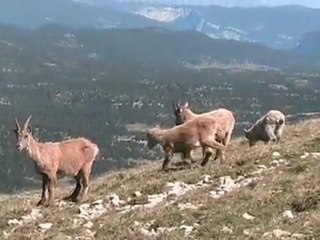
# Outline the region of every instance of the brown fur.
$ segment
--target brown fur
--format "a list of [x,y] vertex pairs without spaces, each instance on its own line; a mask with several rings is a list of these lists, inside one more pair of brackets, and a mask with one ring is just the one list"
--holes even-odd
[[[221,130],[221,138],[216,140],[220,141],[219,140],[226,146],[229,144],[234,127],[235,123],[235,119],[232,112],[226,109],[222,108],[217,109],[212,111],[200,114],[195,114],[197,113],[192,112],[187,103],[181,106],[179,101],[177,104],[173,104],[174,112],[176,119],[176,125],[178,125],[196,118],[201,117],[211,117],[215,119]],[[225,159],[224,158],[223,153],[221,150],[217,150],[216,157],[215,155],[215,160],[220,156],[221,160]],[[185,157],[191,155],[190,152],[184,154]]]
[[16,127],[15,131],[17,139],[17,150],[19,151],[26,150],[30,158],[34,161],[36,170],[42,177],[42,196],[38,204],[39,205],[45,204],[47,201],[47,190],[49,193],[49,204],[52,205],[54,200],[54,189],[57,179],[57,174],[62,174],[72,176],[76,179],[76,188],[70,196],[66,198],[77,202],[82,187],[81,198],[82,199],[87,195],[89,184],[89,177],[91,173],[93,163],[99,152],[98,146],[85,138],[75,138],[57,142],[48,142],[42,143],[33,137],[29,123],[31,117],[29,117],[23,129],[21,129],[17,120],[16,121]]
[[174,153],[183,153],[191,150],[195,148],[201,147],[205,149],[206,155],[201,165],[205,165],[211,155],[211,151],[206,151],[210,148],[222,150],[225,146],[217,141],[216,139],[221,137],[222,130],[216,120],[210,117],[204,117],[202,118],[196,118],[185,123],[174,127],[169,129],[152,129],[148,131],[147,136],[148,144],[149,148],[152,148],[159,143],[163,148],[165,152],[166,156],[161,169],[166,170],[171,159]]

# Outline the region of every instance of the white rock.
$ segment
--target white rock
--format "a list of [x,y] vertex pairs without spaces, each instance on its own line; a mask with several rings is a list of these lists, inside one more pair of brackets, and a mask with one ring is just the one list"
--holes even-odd
[[182,224],[179,228],[179,229],[184,230],[184,234],[185,236],[189,236],[192,232],[194,228],[193,226],[183,225]]
[[22,221],[20,221],[16,219],[11,219],[8,221],[8,225],[22,225],[23,224]]
[[205,183],[211,183],[212,181],[211,176],[209,175],[204,175],[203,178],[202,182]]
[[301,159],[305,159],[310,156],[310,153],[306,152],[304,154],[300,156]]
[[108,198],[113,206],[117,207],[121,207],[120,206],[125,204],[126,203],[125,201],[120,199],[120,197],[116,194],[112,193],[114,194],[110,194],[108,197]]
[[53,223],[41,223],[37,225],[41,228],[41,229],[46,231],[47,230],[51,229],[53,225]]
[[280,229],[276,229],[274,230],[273,231],[273,235],[278,238],[283,237],[287,237],[291,235],[291,233],[287,231],[284,231]]
[[305,235],[297,233],[295,233],[290,236],[294,239],[304,239],[305,237]]
[[83,224],[83,228],[84,227],[88,229],[92,228],[94,225],[92,221],[88,221],[87,223]]
[[136,193],[135,191],[133,195],[138,198],[142,196],[141,192],[140,191],[136,191]]
[[58,205],[60,207],[66,206],[67,204],[67,202],[65,201],[60,201]]
[[250,236],[254,233],[254,229],[244,229],[243,232],[244,235]]
[[262,239],[265,238],[271,237],[273,234],[272,232],[266,232],[262,235]]
[[189,185],[183,182],[178,182],[180,181],[172,183],[167,183],[167,186],[171,188],[170,189],[167,194],[168,195],[172,195],[177,197],[181,196],[185,194],[189,191],[195,188],[195,186],[193,185]]
[[316,158],[320,158],[320,152],[312,152],[311,155],[312,157]]
[[134,226],[140,226],[140,222],[136,221],[134,221]]
[[229,176],[223,176],[225,177],[220,177],[220,188],[228,192],[230,192],[234,189],[235,185],[235,183],[233,179]]
[[178,207],[180,210],[189,209],[194,209],[194,210],[199,208],[199,207],[194,205],[191,203],[180,203],[179,202]]
[[267,166],[263,165],[264,164],[261,164],[257,165],[257,168],[262,169],[267,169]]
[[80,218],[75,218],[73,219],[73,223],[72,227],[75,228],[79,227],[84,221],[82,218],[78,219]]
[[103,204],[103,200],[101,199],[95,201],[91,204],[94,205],[102,205]]
[[270,163],[276,166],[280,165],[279,164],[279,161],[278,160],[274,160]]
[[272,158],[277,158],[281,157],[281,154],[278,152],[276,151],[272,153]]
[[42,213],[41,215],[40,209],[32,209],[31,213],[27,215],[22,216],[22,220],[25,222],[30,222],[35,220],[39,218],[42,218]]
[[210,191],[209,194],[209,196],[215,199],[219,199],[221,196],[219,194],[218,195],[216,191]]
[[221,231],[227,233],[231,234],[232,232],[233,234],[233,229],[229,227],[225,226],[224,226]]
[[243,218],[247,220],[251,220],[255,219],[255,217],[246,212],[242,215]]
[[95,234],[95,232],[93,232],[89,229],[86,229],[85,231],[86,235],[92,237],[93,238]]
[[291,210],[287,210],[285,211],[284,211],[282,215],[284,216],[282,217],[289,219],[293,219],[294,215],[293,217],[293,214]]

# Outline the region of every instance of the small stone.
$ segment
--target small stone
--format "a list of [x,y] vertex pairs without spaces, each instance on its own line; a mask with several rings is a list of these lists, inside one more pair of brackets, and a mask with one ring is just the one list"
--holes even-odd
[[88,229],[92,228],[94,224],[90,221],[89,221],[82,226]]
[[264,164],[259,164],[257,167],[257,168],[262,169],[267,169],[267,166],[263,165]]
[[73,219],[73,223],[72,227],[75,228],[79,227],[81,224],[82,223],[85,221],[82,219],[75,218]]
[[38,225],[42,230],[46,230],[44,231],[51,229],[53,225],[53,223],[41,223]]
[[196,206],[191,203],[180,203],[179,202],[178,207],[180,210],[191,209],[198,209],[198,206]]
[[91,204],[94,205],[102,205],[103,204],[103,200],[101,199],[95,201]]
[[251,220],[255,219],[255,217],[251,215],[246,212],[242,215],[243,218],[247,220]]
[[282,158],[281,158],[277,161],[280,161],[278,162],[282,164],[287,162],[287,160]]
[[272,153],[272,157],[274,158],[278,158],[282,156],[281,155],[279,152],[276,151]]
[[210,191],[209,194],[209,196],[215,199],[217,199],[221,197],[222,196],[218,195],[216,191]]
[[210,175],[204,175],[203,177],[203,181],[202,179],[203,183],[211,183],[212,182],[211,177]]
[[108,197],[111,203],[114,207],[118,207],[125,204],[125,201],[120,199],[120,197],[116,194],[110,194]]
[[11,219],[8,221],[8,225],[22,225],[22,221],[20,221],[16,219]]
[[270,232],[265,232],[262,236],[263,240],[264,238],[268,238],[272,236],[272,233]]
[[184,234],[185,236],[189,236],[192,232],[194,228],[193,226],[183,225],[182,224],[179,228],[179,229],[184,230]]
[[248,236],[252,236],[254,232],[254,229],[244,229],[243,232],[243,234]]
[[320,152],[312,152],[311,155],[312,157],[316,158],[320,158]]
[[233,229],[229,228],[231,227],[224,226],[221,231],[226,233],[230,233],[229,234],[233,233]]
[[284,231],[280,229],[276,229],[274,230],[273,231],[273,235],[278,238],[283,237],[287,237],[291,235],[291,233],[287,231]]
[[140,226],[140,223],[138,221],[134,221],[134,226]]
[[94,237],[95,233],[96,232],[92,232],[90,229],[86,229],[85,231],[87,236]]
[[307,152],[304,153],[304,154],[300,156],[301,159],[305,159],[311,155]]
[[133,195],[138,198],[142,196],[141,192],[140,191],[136,191],[136,193],[135,191]]
[[67,202],[65,201],[60,201],[58,205],[59,207],[63,207],[67,205]]
[[293,214],[291,210],[287,210],[285,211],[284,211],[282,215],[284,216],[282,217],[289,219],[293,219],[294,215],[293,217]]
[[294,239],[304,239],[305,237],[305,235],[297,233],[295,233],[290,236]]

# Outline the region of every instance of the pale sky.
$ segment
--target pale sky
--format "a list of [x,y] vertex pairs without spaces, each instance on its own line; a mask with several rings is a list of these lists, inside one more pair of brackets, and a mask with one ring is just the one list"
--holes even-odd
[[115,1],[124,2],[144,2],[152,4],[153,3],[162,3],[172,5],[186,4],[199,5],[210,5],[208,4],[227,6],[241,6],[245,7],[264,6],[268,6],[291,5],[300,5],[308,7],[316,8],[320,8],[320,0],[117,0]]

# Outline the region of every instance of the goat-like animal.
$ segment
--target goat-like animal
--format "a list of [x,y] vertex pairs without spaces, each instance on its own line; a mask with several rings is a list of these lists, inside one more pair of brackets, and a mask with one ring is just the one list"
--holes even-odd
[[147,134],[147,138],[148,146],[151,149],[158,144],[161,145],[165,153],[165,159],[162,166],[162,170],[167,170],[170,161],[174,153],[182,153],[190,151],[195,148],[201,147],[204,149],[205,155],[202,165],[206,164],[212,153],[209,149],[217,149],[221,150],[225,148],[225,146],[217,141],[217,139],[221,139],[222,130],[219,125],[217,121],[213,118],[209,117],[204,117],[200,118],[196,118],[185,123],[174,127],[169,129],[152,129],[148,130]]
[[[235,123],[235,118],[232,112],[224,108],[220,108],[212,111],[199,114],[194,113],[189,107],[187,101],[184,105],[180,105],[180,100],[177,104],[173,103],[173,108],[176,119],[176,125],[184,124],[183,123],[199,117],[211,117],[215,119],[221,130],[221,138],[216,140],[220,140],[225,147],[229,144],[234,127]],[[224,159],[223,151],[219,150],[218,149],[214,160],[220,157],[221,161]],[[183,153],[183,157],[186,158],[191,156],[190,151]]]
[[281,112],[277,110],[271,110],[268,112],[259,119],[248,129],[243,129],[246,138],[249,142],[249,145],[252,146],[258,141],[262,141],[268,144],[271,142],[274,142],[279,141],[282,135],[284,127],[285,127],[285,115]]
[[[17,141],[16,149],[19,151],[26,149],[28,155],[34,162],[36,170],[42,177],[42,195],[40,200],[37,205],[42,205],[47,203],[52,206],[54,202],[54,190],[57,180],[57,174],[61,174],[70,175],[74,177],[76,181],[76,186],[71,195],[65,198],[76,202],[82,200],[87,194],[89,186],[89,177],[91,173],[93,163],[99,152],[98,146],[85,138],[74,138],[58,142],[46,142],[42,143],[33,137],[31,129],[29,125],[31,119],[31,115],[26,121],[23,128],[20,127],[17,119],[15,119],[16,128],[14,131],[16,135]],[[81,191],[81,197],[79,200],[78,198]],[[49,200],[47,197],[47,191],[49,194]]]

